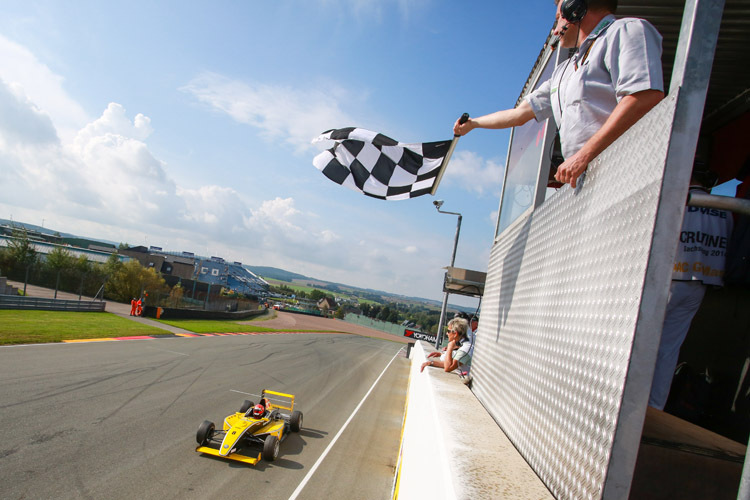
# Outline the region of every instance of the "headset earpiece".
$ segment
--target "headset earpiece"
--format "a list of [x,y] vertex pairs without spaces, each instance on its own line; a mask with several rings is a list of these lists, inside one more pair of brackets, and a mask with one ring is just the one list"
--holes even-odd
[[578,23],[583,19],[587,12],[587,0],[561,0],[560,11],[561,17],[570,23]]

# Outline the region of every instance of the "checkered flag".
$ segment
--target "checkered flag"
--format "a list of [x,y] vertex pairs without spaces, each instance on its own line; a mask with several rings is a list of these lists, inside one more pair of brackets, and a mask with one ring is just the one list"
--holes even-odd
[[323,172],[332,181],[375,198],[387,200],[399,200],[412,198],[431,193],[442,175],[445,159],[455,141],[448,140],[436,142],[407,144],[396,141],[384,135],[360,128],[352,127],[326,131],[312,141],[334,140],[336,144],[331,148],[322,152],[313,159],[314,166]]

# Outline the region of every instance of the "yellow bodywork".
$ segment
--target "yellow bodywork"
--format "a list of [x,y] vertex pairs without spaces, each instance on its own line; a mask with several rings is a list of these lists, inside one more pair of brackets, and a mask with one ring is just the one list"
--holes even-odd
[[261,452],[258,453],[257,457],[252,457],[235,453],[225,456],[220,455],[219,450],[206,446],[200,446],[196,448],[196,451],[203,453],[233,460],[249,464],[254,465],[261,460]]
[[[275,435],[280,442],[285,431],[285,422],[282,418],[272,420],[267,417],[256,419],[239,412],[225,417],[223,424],[223,429],[226,433],[222,442],[218,448],[211,446],[197,446],[196,451],[202,453],[229,459],[253,465],[260,461],[261,457],[260,451],[256,456],[248,456],[237,453],[245,446],[241,441],[247,434],[256,435],[263,435],[268,434]],[[275,409],[293,411],[294,403],[294,396],[292,395],[268,390],[264,390],[260,396],[269,403],[266,408],[269,412]],[[276,396],[273,401],[267,396]]]

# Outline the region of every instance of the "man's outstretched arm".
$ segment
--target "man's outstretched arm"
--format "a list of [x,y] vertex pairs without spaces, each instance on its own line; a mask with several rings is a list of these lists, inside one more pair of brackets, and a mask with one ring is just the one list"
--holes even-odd
[[525,99],[518,107],[511,109],[503,110],[476,118],[471,118],[463,124],[460,124],[458,119],[454,125],[454,134],[462,136],[476,128],[495,129],[503,129],[522,125],[526,123],[534,117],[533,110]]

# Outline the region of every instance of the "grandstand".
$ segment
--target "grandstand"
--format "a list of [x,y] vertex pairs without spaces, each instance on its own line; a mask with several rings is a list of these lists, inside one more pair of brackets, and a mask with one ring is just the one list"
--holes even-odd
[[244,267],[241,262],[229,262],[220,257],[213,256],[207,259],[200,257],[195,257],[195,266],[194,279],[214,285],[219,285],[236,292],[245,294],[258,295],[266,295],[270,286],[267,282]]
[[214,256],[209,258],[197,256],[191,252],[175,252],[165,251],[160,247],[151,246],[147,248],[142,246],[118,250],[119,252],[139,260],[144,267],[152,268],[159,272],[166,278],[173,277],[169,282],[183,280],[192,280],[214,286],[219,286],[237,293],[260,296],[265,296],[270,286],[267,282],[244,267],[241,262],[230,262],[220,257]]

